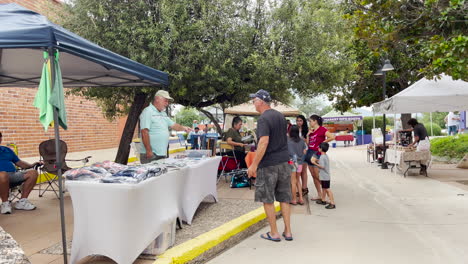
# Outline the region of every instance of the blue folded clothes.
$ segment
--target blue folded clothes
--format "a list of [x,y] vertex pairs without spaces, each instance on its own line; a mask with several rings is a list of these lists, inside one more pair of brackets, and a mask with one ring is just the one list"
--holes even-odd
[[130,166],[123,170],[119,171],[111,176],[101,179],[101,182],[106,183],[138,183],[152,177],[157,177],[167,172],[167,168],[163,166],[149,165],[144,165],[142,166]]

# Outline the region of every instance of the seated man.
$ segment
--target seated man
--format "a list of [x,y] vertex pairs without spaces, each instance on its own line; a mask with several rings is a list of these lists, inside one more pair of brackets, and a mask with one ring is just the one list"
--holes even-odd
[[[36,183],[38,175],[37,170],[30,170],[22,172],[17,172],[15,165],[23,169],[27,169],[32,168],[39,163],[30,164],[19,159],[15,153],[9,148],[4,146],[0,146],[0,197],[3,203],[0,206],[0,214],[10,214],[12,210],[10,202],[8,200],[10,188],[23,184],[21,199],[15,203],[15,209],[22,210],[33,210],[37,207],[30,202],[29,202],[27,198]],[[0,145],[2,140],[2,135],[0,131]]]

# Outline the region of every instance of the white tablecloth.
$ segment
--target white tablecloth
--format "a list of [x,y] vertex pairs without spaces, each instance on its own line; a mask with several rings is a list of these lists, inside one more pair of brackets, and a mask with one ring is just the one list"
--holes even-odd
[[428,151],[411,151],[407,152],[398,150],[391,149],[387,149],[385,156],[386,163],[387,162],[393,164],[400,170],[402,171],[406,171],[408,167],[408,161],[415,161],[415,162],[419,161],[421,164],[426,165],[429,161],[431,158],[431,153]]
[[190,223],[196,210],[203,198],[210,195],[217,198],[216,183],[217,170],[221,157],[216,157],[203,160],[198,164],[180,170],[172,171],[158,177],[149,179],[138,184],[109,184],[74,181],[67,181],[66,185],[70,193],[73,205],[74,215],[74,230],[71,257],[71,263],[75,263],[82,258],[94,254],[107,256],[118,263],[132,263],[147,246],[157,237],[161,234],[165,227],[178,217]]
[[189,168],[184,177],[179,205],[180,218],[190,225],[194,215],[198,207],[205,197],[211,195],[217,202],[217,172],[221,157],[217,156],[189,166]]

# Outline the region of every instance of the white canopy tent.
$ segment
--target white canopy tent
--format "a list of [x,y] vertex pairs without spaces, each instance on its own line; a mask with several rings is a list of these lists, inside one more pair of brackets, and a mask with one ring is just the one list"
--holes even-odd
[[[396,119],[396,113],[406,113],[431,112],[431,135],[432,133],[432,112],[462,111],[468,109],[468,82],[461,80],[455,80],[450,76],[442,74],[439,79],[431,79],[423,78],[404,90],[398,93],[390,98],[372,105],[374,113],[393,114]],[[396,136],[394,139],[396,148]]]
[[391,114],[402,113],[439,112],[460,111],[466,110],[468,107],[468,82],[460,80],[453,80],[452,77],[442,74],[440,80],[431,80],[424,78],[418,81],[409,87],[388,99],[377,103],[373,104],[373,111],[377,113]]

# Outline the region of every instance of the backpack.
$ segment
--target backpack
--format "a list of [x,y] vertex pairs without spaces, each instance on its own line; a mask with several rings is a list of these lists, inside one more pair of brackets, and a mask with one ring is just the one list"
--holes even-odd
[[240,169],[242,170],[235,170],[227,174],[231,176],[231,180],[230,187],[233,188],[239,188],[250,187],[250,182],[247,173],[247,172],[248,171]]

